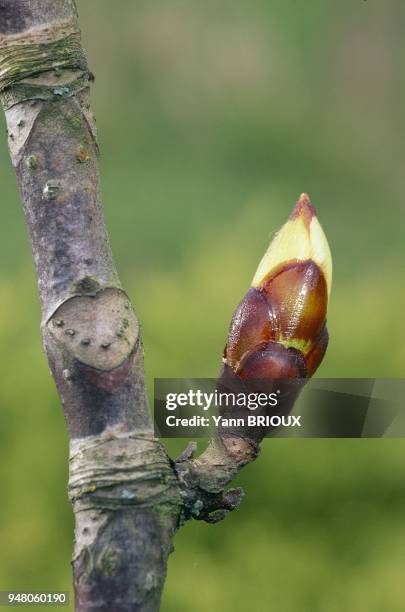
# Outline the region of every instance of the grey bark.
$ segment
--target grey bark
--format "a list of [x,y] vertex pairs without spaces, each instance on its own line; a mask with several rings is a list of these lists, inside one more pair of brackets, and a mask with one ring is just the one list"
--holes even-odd
[[194,458],[194,445],[190,445],[174,465],[154,435],[145,393],[142,344],[137,318],[120,282],[113,262],[101,208],[95,122],[90,108],[89,93],[92,78],[80,40],[74,0],[0,0],[0,94],[7,121],[9,148],[21,194],[33,252],[41,302],[43,343],[62,403],[70,439],[70,469],[69,492],[76,518],[73,569],[77,611],[119,612],[134,611],[158,611],[174,532],[189,517],[215,522],[240,504],[242,490],[223,491],[240,468],[257,456],[258,442],[235,436],[217,436],[202,457]]

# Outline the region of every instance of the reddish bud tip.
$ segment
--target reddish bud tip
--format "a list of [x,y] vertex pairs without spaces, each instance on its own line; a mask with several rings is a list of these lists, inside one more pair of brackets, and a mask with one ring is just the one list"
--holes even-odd
[[315,208],[312,204],[309,197],[306,193],[302,193],[299,198],[289,218],[291,221],[299,217],[303,218],[308,226],[308,228],[313,217],[316,216],[316,212]]

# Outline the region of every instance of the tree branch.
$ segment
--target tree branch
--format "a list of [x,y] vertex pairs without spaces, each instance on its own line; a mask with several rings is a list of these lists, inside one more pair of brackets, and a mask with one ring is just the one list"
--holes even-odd
[[[73,568],[77,612],[158,611],[174,531],[190,517],[215,523],[240,504],[243,494],[240,488],[225,490],[241,468],[255,459],[266,430],[260,427],[253,435],[249,430],[219,431],[203,454],[195,459],[193,443],[174,464],[154,435],[144,386],[143,351],[138,321],[127,296],[121,286],[113,263],[101,207],[95,122],[90,108],[89,93],[92,78],[81,43],[74,0],[0,0],[0,96],[8,126],[8,143],[23,202],[37,274],[42,311],[41,326],[44,346],[63,406],[70,439],[69,494],[75,514],[75,542]],[[272,274],[275,255],[268,252],[257,270],[268,274],[256,281],[238,308],[232,321],[221,378],[253,378],[285,378],[294,379],[310,376],[322,358],[328,340],[325,326],[326,304],[323,294],[315,295],[322,307],[315,314],[304,312],[314,287],[320,291],[315,269],[322,280],[322,262],[313,263],[310,238],[313,214],[309,202],[301,198],[293,214],[305,228],[294,236],[292,252],[297,248],[297,262],[306,253],[304,276],[299,263]],[[287,325],[283,318],[290,305],[294,311]],[[305,333],[292,327],[291,321],[299,325],[304,321]],[[296,395],[292,394],[286,409],[290,409]],[[311,325],[313,319],[317,321],[316,334]],[[319,243],[312,253],[322,253]],[[278,310],[280,297],[286,303]],[[322,230],[316,229],[317,241]]]
[[164,449],[154,436],[145,393],[142,348],[136,316],[120,284],[112,258],[101,208],[95,124],[90,108],[89,87],[92,78],[81,45],[74,2],[67,0],[3,0],[0,9],[0,90],[8,128],[9,146],[21,193],[32,246],[41,301],[43,342],[62,402],[70,437],[70,476],[69,491],[74,507],[76,521],[73,565],[77,610],[151,610],[158,610],[172,536],[179,512],[180,500],[176,479]]

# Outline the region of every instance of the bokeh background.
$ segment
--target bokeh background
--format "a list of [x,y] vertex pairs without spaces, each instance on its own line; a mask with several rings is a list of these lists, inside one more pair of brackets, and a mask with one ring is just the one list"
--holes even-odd
[[[247,287],[272,233],[284,222],[300,192],[310,193],[330,242],[334,260],[334,283],[329,313],[330,346],[318,376],[400,377],[404,375],[404,101],[405,5],[402,0],[307,0],[137,1],[79,0],[79,9],[84,41],[96,79],[92,96],[98,121],[105,212],[117,265],[143,324],[148,380],[156,376],[209,377],[217,372],[231,314]],[[239,480],[248,493],[241,509],[216,526],[190,523],[177,535],[162,606],[163,612],[268,612],[399,612],[405,609],[405,440],[266,440],[259,460],[244,471]],[[41,348],[38,299],[28,240],[4,133],[0,150],[1,203],[0,248],[0,589],[69,590],[73,522],[66,494],[68,442],[61,409]],[[185,441],[169,441],[170,453],[177,454]]]

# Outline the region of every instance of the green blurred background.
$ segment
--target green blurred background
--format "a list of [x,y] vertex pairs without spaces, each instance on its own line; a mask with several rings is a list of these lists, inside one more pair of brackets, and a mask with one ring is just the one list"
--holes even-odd
[[[116,262],[142,322],[149,382],[156,376],[200,377],[216,375],[232,311],[246,290],[271,234],[284,222],[300,192],[310,193],[331,244],[334,261],[334,283],[329,313],[330,347],[318,376],[400,377],[404,375],[404,158],[403,79],[405,3],[401,0],[309,0],[135,1],[80,0],[79,9],[84,41],[96,80],[92,96],[98,121],[105,212]],[[405,610],[405,442],[400,440],[280,440],[266,440],[260,459],[244,471],[239,480],[248,493],[241,509],[216,526],[194,522],[177,535],[162,606],[163,612],[250,611],[305,612],[393,612]],[[1,186],[0,267],[0,589],[71,590],[72,514],[66,495],[68,441],[59,402],[41,349],[38,299],[28,240],[4,135],[0,150]],[[185,440],[168,443],[171,454],[177,454]]]

